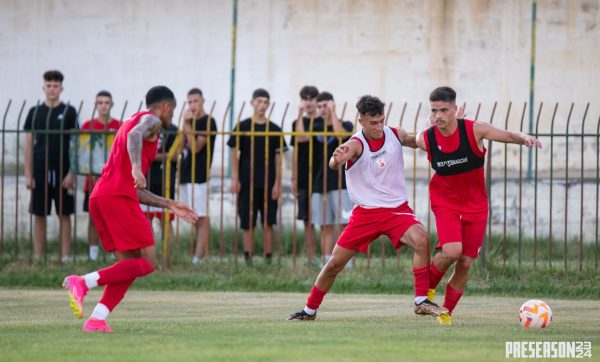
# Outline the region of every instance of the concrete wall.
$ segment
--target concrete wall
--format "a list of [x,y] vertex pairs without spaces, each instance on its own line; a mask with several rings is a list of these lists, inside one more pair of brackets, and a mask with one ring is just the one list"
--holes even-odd
[[[332,91],[338,100],[353,103],[363,93],[377,94],[390,103],[409,102],[409,115],[420,102],[426,102],[429,90],[445,83],[458,89],[460,99],[472,103],[481,101],[488,107],[493,101],[522,103],[528,101],[531,3],[523,0],[428,0],[373,1],[361,0],[239,0],[236,105],[248,99],[253,89],[260,86],[269,88],[277,105],[273,115],[280,118],[285,102],[290,101],[295,109],[298,89],[307,82]],[[0,107],[9,99],[33,102],[41,97],[41,73],[50,68],[60,68],[66,75],[64,99],[77,103],[84,99],[83,118],[92,113],[88,103],[99,89],[106,88],[113,92],[119,111],[125,100],[136,103],[125,112],[133,111],[149,86],[162,83],[174,88],[181,100],[189,87],[198,86],[204,90],[209,101],[217,100],[216,114],[222,115],[229,95],[232,2],[219,0],[108,0],[100,2],[87,0],[1,0],[0,5],[0,80],[4,86],[0,90]],[[590,115],[596,120],[599,108],[600,50],[597,46],[600,36],[600,0],[540,0],[538,6],[536,80],[536,101],[569,103],[576,102],[575,119],[580,119],[585,101],[594,102]],[[392,109],[392,120],[400,117],[400,106]],[[567,107],[559,107],[559,119],[568,112]]]

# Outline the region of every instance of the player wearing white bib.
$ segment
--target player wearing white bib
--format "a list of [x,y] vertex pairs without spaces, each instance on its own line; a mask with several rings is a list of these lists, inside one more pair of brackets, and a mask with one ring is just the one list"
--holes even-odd
[[345,165],[347,186],[350,197],[355,204],[349,222],[338,239],[331,258],[321,271],[308,297],[305,308],[289,316],[288,320],[314,320],[318,309],[325,295],[332,286],[338,273],[343,269],[347,262],[359,252],[367,252],[368,245],[382,234],[388,236],[395,248],[399,248],[402,244],[410,246],[414,251],[413,262],[413,272],[415,280],[415,303],[414,310],[416,314],[437,316],[448,311],[444,308],[439,306],[427,299],[427,294],[429,283],[429,241],[427,233],[408,205],[405,184],[402,145],[416,149],[415,137],[409,135],[402,129],[395,129],[384,126],[384,105],[379,98],[367,95],[360,98],[356,106],[360,115],[359,121],[363,128],[348,141],[337,148],[329,162],[329,168],[336,169],[341,165]]

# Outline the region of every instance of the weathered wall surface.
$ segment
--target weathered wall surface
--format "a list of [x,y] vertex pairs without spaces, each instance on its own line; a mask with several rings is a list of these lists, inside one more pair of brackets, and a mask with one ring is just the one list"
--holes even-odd
[[[329,90],[341,101],[354,102],[359,95],[370,93],[379,95],[388,102],[410,102],[412,107],[427,100],[427,93],[436,86],[446,84],[456,87],[461,99],[470,102],[528,102],[531,5],[529,1],[471,0],[442,1],[292,0],[239,0],[236,104],[248,99],[253,88],[261,86],[270,90],[276,102],[296,101],[298,89],[307,82]],[[10,99],[34,101],[41,97],[41,74],[48,68],[60,68],[66,75],[64,98],[76,103],[85,99],[83,115],[91,113],[89,102],[98,90],[106,88],[114,93],[118,110],[126,99],[137,104],[149,86],[161,83],[171,86],[181,98],[191,86],[200,86],[210,100],[217,100],[216,113],[223,114],[229,92],[232,2],[215,0],[132,0],[128,1],[108,0],[100,3],[88,0],[3,0],[0,5],[0,62],[1,76],[0,102]],[[597,84],[600,74],[600,0],[544,0],[538,2],[536,80],[536,101],[570,103],[594,102],[600,95]],[[400,114],[400,106],[393,109],[393,119]],[[281,105],[274,113],[280,115]]]

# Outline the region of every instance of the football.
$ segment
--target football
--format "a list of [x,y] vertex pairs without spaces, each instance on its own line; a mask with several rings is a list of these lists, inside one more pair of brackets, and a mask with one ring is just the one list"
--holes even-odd
[[526,302],[520,307],[519,314],[519,320],[521,325],[526,329],[540,329],[549,327],[551,323],[553,314],[551,309],[548,304],[540,300],[533,299]]

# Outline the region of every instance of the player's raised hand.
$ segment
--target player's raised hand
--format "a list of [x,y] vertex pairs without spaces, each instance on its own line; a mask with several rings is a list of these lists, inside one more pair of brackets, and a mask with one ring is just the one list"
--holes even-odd
[[179,201],[175,201],[170,204],[169,209],[175,213],[178,216],[184,219],[187,223],[193,224],[197,222],[199,217],[195,211],[187,205]]
[[542,146],[541,142],[536,138],[527,134],[523,134],[523,144],[527,147],[529,148],[534,147],[541,148]]
[[141,170],[140,166],[136,165],[132,166],[132,176],[134,180],[134,187],[137,189],[142,189],[146,188],[146,179],[142,171]]
[[335,149],[333,154],[332,156],[334,160],[337,165],[345,163],[349,158],[350,160],[350,149],[349,145],[345,144],[342,144]]

